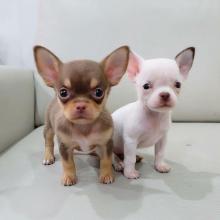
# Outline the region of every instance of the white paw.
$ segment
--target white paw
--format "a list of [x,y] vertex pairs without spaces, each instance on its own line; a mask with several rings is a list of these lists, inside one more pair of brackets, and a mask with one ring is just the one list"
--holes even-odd
[[115,171],[119,172],[123,171],[124,167],[124,165],[123,161],[119,161],[121,162],[117,162],[113,163],[113,168],[114,166]]
[[124,176],[130,179],[138,179],[140,176],[140,174],[137,170],[133,169],[132,170],[128,169],[130,170],[124,169]]
[[157,171],[161,173],[168,173],[171,169],[171,167],[167,164],[163,162],[164,163],[156,164],[155,165],[156,172]]

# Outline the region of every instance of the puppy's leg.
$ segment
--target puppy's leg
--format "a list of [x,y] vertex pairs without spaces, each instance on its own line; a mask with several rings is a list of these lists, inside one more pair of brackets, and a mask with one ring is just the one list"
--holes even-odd
[[[113,166],[115,170],[115,171],[119,172],[123,171],[124,167],[124,161],[123,163],[124,158],[124,154],[121,154],[119,155],[115,153],[113,153]],[[143,158],[142,156],[138,155],[136,155],[136,163],[138,163],[142,162]]]
[[49,123],[46,122],[46,124],[44,128],[45,147],[45,150],[43,164],[45,165],[49,165],[54,163],[55,162],[54,151],[54,133],[52,128],[49,124]]
[[113,166],[115,170],[115,171],[119,172],[123,171],[124,167],[124,163],[121,159],[117,154],[113,153]]
[[135,168],[136,158],[136,153],[137,141],[133,139],[127,137],[126,139],[125,137],[124,148],[124,176],[125,176],[130,179],[135,179],[139,178],[140,174],[139,173]]
[[164,162],[164,157],[166,141],[166,135],[165,135],[158,141],[159,142],[155,144],[155,159],[154,166],[157,171],[162,173],[166,173],[170,171],[170,169],[171,169],[169,165]]
[[[115,171],[119,172],[123,171],[124,167],[124,161],[123,163],[124,158],[124,154],[122,159],[121,156],[120,158],[121,154],[120,156],[114,153],[113,154],[113,166],[115,170]],[[136,155],[136,163],[140,163],[143,159],[143,157],[139,155]]]
[[60,143],[59,149],[60,151],[63,168],[63,173],[62,182],[64,186],[70,186],[76,184],[77,180],[76,173],[75,165],[73,155],[73,151],[72,149],[67,147],[62,143]]
[[100,172],[99,181],[104,184],[109,184],[113,182],[114,182],[114,177],[112,169],[112,153],[113,145],[112,140],[109,140],[109,141],[106,146],[100,146],[100,151],[99,155],[100,157]]

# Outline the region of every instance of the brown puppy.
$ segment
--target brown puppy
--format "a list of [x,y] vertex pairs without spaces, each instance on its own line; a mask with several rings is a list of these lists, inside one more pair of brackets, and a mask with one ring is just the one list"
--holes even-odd
[[106,101],[111,87],[117,84],[125,72],[127,67],[129,55],[129,48],[125,46],[119,48],[106,57],[103,61],[99,63],[89,60],[78,60],[66,63],[62,63],[59,58],[47,49],[41,46],[34,46],[34,55],[38,71],[48,86],[54,88],[56,96],[49,106],[46,116],[44,132],[45,142],[45,152],[43,164],[48,165],[53,164],[55,160],[54,153],[54,144],[53,140],[55,135],[57,136],[63,167],[63,176],[62,181],[65,186],[75,184],[77,180],[73,154],[74,149],[85,151],[94,151],[100,156],[100,175],[99,179],[101,183],[109,184],[115,180],[112,171],[112,137],[113,129],[111,116],[105,108]]

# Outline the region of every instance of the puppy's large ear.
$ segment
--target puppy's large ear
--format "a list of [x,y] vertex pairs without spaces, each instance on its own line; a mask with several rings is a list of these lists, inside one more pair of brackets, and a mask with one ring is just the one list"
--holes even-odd
[[180,70],[180,72],[184,79],[186,79],[191,68],[193,63],[195,53],[195,49],[194,47],[191,47],[187,48],[182,51],[178,54],[177,55],[175,58],[175,59]]
[[34,56],[37,68],[39,73],[45,82],[49,87],[53,87],[55,82],[58,80],[59,76],[59,70],[62,63],[54,54],[47,49],[41,46],[35,46],[34,49]]
[[129,56],[129,61],[127,70],[128,76],[132,81],[133,81],[136,76],[140,71],[142,64],[144,60],[143,58],[134,52],[132,51],[130,51]]
[[111,86],[113,86],[119,83],[120,80],[126,71],[128,63],[129,55],[129,47],[127,46],[123,46],[115,50],[102,61],[101,64],[102,65],[104,69],[104,73],[106,74],[107,78],[110,83]]

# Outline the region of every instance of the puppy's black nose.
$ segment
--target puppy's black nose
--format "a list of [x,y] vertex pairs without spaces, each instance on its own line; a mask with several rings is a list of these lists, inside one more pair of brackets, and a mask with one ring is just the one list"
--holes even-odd
[[163,101],[168,101],[170,97],[170,94],[167,92],[164,92],[160,93],[160,96]]

